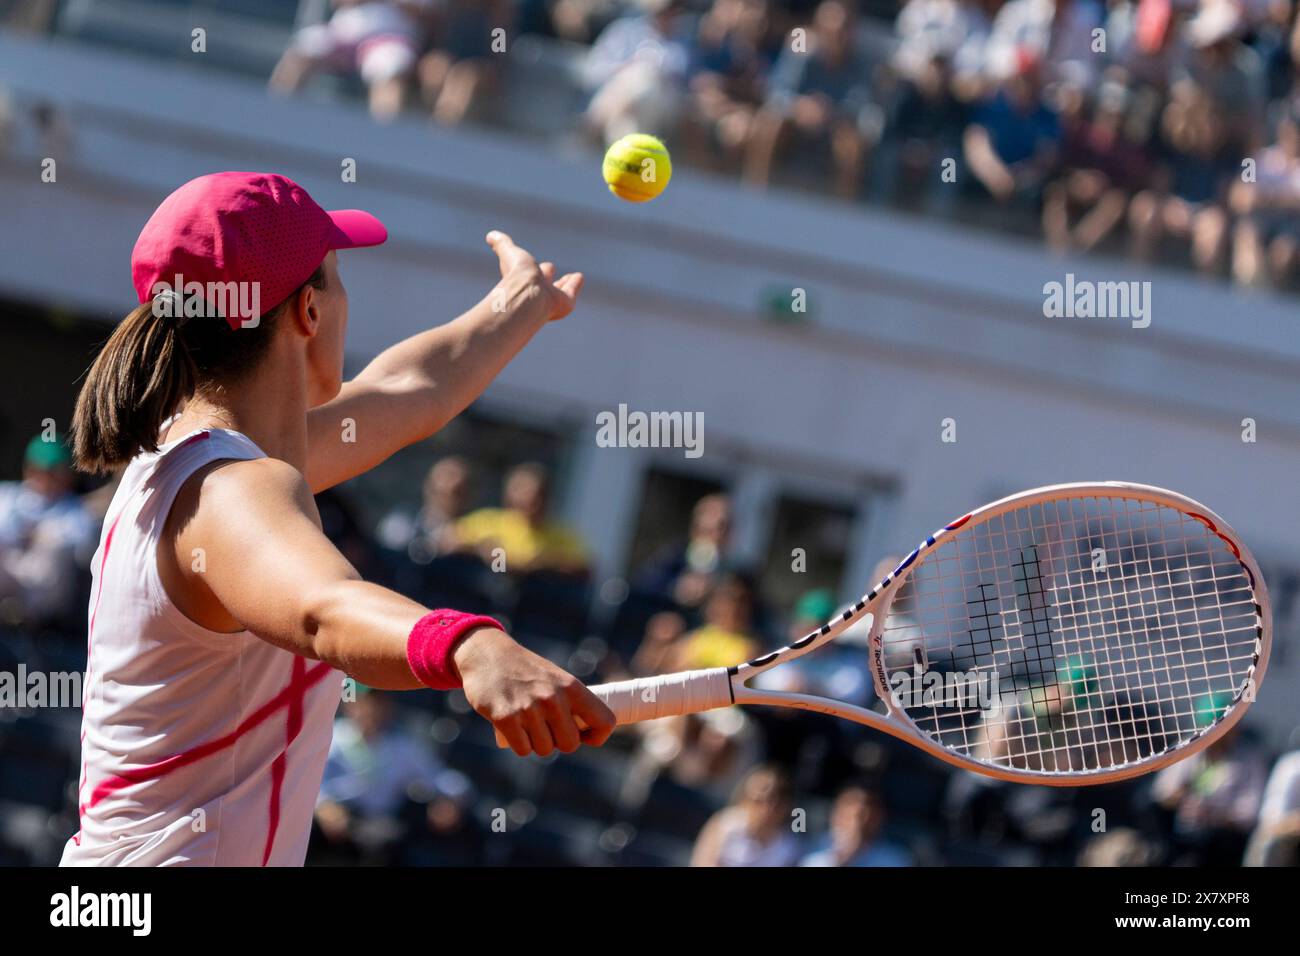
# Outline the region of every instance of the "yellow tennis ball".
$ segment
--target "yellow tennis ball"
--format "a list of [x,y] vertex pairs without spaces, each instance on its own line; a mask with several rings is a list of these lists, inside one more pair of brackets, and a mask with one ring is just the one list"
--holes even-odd
[[666,187],[672,175],[671,159],[665,146],[658,138],[645,134],[629,134],[614,142],[606,152],[603,164],[603,176],[613,195],[630,202],[643,202],[656,198]]

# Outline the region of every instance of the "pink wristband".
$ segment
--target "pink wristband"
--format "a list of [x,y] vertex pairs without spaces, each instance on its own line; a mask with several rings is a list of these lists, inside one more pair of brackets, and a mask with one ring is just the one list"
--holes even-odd
[[428,613],[415,624],[408,639],[407,660],[413,673],[422,684],[437,690],[450,690],[463,686],[452,664],[452,652],[457,641],[472,629],[485,626],[505,630],[494,618],[447,609],[439,609]]

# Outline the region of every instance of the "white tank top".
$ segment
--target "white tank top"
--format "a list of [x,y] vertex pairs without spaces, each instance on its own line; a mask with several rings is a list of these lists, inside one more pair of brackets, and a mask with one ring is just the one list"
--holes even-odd
[[274,647],[248,632],[217,633],[193,623],[170,601],[157,571],[156,554],[164,524],[180,487],[198,469],[214,460],[265,458],[264,453],[242,433],[213,429],[192,434],[129,463],[110,505],[92,567],[93,581],[88,616],[88,665],[83,697],[82,758],[78,795],[80,830],[66,845],[62,865],[302,865],[344,675],[329,666]]

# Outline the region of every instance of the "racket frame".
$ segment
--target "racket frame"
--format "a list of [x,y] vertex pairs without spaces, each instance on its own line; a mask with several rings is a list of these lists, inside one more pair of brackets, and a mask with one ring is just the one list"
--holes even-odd
[[[911,744],[953,766],[1005,781],[1060,786],[1077,786],[1110,783],[1153,772],[1196,753],[1223,736],[1240,720],[1249,705],[1245,690],[1252,686],[1257,693],[1267,667],[1272,631],[1272,612],[1262,573],[1254,557],[1222,518],[1195,500],[1163,488],[1127,482],[1107,481],[1059,484],[1023,491],[986,505],[936,530],[867,594],[826,625],[787,646],[726,670],[734,703],[781,706],[830,715],[868,726]],[[906,581],[948,538],[1016,509],[1057,499],[1090,498],[1122,498],[1167,506],[1200,521],[1226,542],[1251,579],[1257,612],[1255,660],[1242,687],[1235,690],[1233,701],[1211,726],[1162,753],[1113,768],[1077,771],[1043,771],[1000,766],[959,753],[938,743],[918,727],[903,708],[895,706],[885,670],[883,631],[891,602]],[[886,708],[885,714],[860,706],[815,695],[750,688],[748,682],[762,673],[813,652],[837,638],[870,615],[872,619],[869,640],[870,667],[877,696]]]

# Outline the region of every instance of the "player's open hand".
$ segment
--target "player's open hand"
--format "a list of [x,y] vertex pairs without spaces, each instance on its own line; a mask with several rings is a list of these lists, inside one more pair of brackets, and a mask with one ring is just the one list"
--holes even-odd
[[545,757],[557,749],[568,754],[584,744],[597,746],[603,743],[615,727],[615,717],[606,705],[573,676],[520,645],[503,632],[491,627],[474,631],[456,646],[453,656],[468,700],[474,710],[493,724],[499,736],[521,757],[533,753]]
[[511,236],[496,230],[487,233],[486,240],[498,257],[502,279],[511,284],[518,283],[521,290],[526,296],[539,302],[549,322],[566,317],[573,309],[584,280],[582,273],[567,273],[556,279],[556,266],[550,262],[538,263],[531,253],[515,244]]

